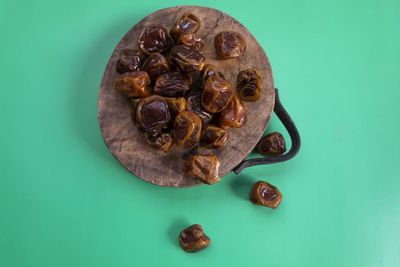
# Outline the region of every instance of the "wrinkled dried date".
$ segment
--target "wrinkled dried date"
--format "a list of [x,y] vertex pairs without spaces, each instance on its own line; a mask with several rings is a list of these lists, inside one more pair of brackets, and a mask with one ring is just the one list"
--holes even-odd
[[132,72],[126,72],[117,77],[114,84],[116,91],[122,95],[129,98],[137,98],[146,97],[150,95],[149,89],[148,87],[150,83],[150,79],[148,75],[145,71],[136,71]]
[[216,52],[219,58],[224,59],[235,58],[243,55],[246,49],[246,42],[244,38],[240,33],[232,31],[225,31],[217,34],[214,39]]
[[143,53],[147,55],[158,52],[161,53],[168,51],[172,47],[173,42],[166,28],[157,24],[153,24],[155,25],[150,25],[144,28],[140,34],[138,38],[138,47]]
[[282,195],[278,188],[266,182],[262,181],[259,181],[254,184],[250,193],[250,199],[254,204],[269,207],[275,209],[280,205],[282,199]]
[[224,129],[226,129],[230,127],[236,128],[240,128],[244,126],[246,124],[247,120],[246,110],[244,105],[240,102],[239,98],[235,95],[234,94],[232,98],[230,101],[227,106],[219,115],[219,126]]
[[186,252],[197,252],[209,246],[210,244],[210,238],[204,234],[202,226],[198,224],[195,224],[183,230],[180,234],[178,239],[181,246]]
[[199,82],[200,88],[204,88],[205,83],[210,76],[218,76],[223,79],[224,79],[224,76],[222,72],[214,65],[210,64],[205,64],[201,72]]
[[240,71],[237,77],[237,88],[238,94],[241,100],[246,101],[255,101],[260,98],[263,85],[263,75],[260,69],[253,68]]
[[144,60],[144,56],[138,51],[133,49],[125,49],[120,52],[119,58],[116,65],[116,69],[119,73],[123,74],[121,73],[136,71],[140,70]]
[[286,145],[285,141],[283,137],[280,133],[276,132],[275,132],[265,136],[259,143],[257,147],[259,153],[265,156],[271,155],[271,156],[275,155],[279,155],[283,154],[286,150]]
[[167,103],[163,97],[157,95],[153,95],[142,99],[137,106],[136,111],[136,117],[135,119],[138,125],[145,131],[153,133],[160,132],[164,128],[168,127],[170,121],[171,115],[170,117],[169,109]]
[[154,93],[159,95],[171,97],[185,95],[190,88],[192,84],[192,80],[191,76],[187,75],[186,73],[178,72],[169,72],[160,76],[159,76],[155,83],[154,88]]
[[180,147],[184,149],[192,149],[197,146],[200,137],[202,124],[200,119],[197,115],[192,112],[188,111],[184,111],[176,116],[173,126],[173,131],[175,138],[175,143]]
[[181,71],[186,72],[190,72],[201,71],[203,67],[205,58],[203,54],[202,54],[198,51],[190,47],[182,45],[177,45],[172,47],[170,53],[169,57],[171,62],[177,66]]
[[186,172],[187,176],[191,177],[195,177],[200,180],[209,185],[215,184],[222,179],[219,176],[219,172],[220,162],[218,158],[214,155],[193,155],[185,162],[186,168]]
[[221,112],[227,106],[233,95],[232,88],[231,84],[227,81],[223,79],[218,76],[214,75],[209,77],[205,83],[204,89],[202,95],[201,103],[204,109],[210,112],[214,113]]
[[195,33],[200,28],[201,24],[201,22],[199,18],[195,15],[191,13],[185,13],[179,18],[170,32],[171,35],[174,40],[178,40],[178,39],[182,33],[186,32]]
[[205,44],[204,40],[199,36],[197,34],[188,32],[185,32],[181,34],[177,42],[177,45],[182,45],[190,47],[198,51],[201,51],[203,48]]
[[218,127],[209,125],[204,129],[203,130],[200,139],[200,146],[210,148],[216,149],[220,149],[227,141],[228,135],[226,131],[225,130]]
[[173,143],[173,138],[171,134],[169,133],[157,133],[153,134],[146,132],[145,133],[145,138],[148,144],[159,149],[165,151],[163,152],[168,152],[172,146],[174,142]]
[[187,110],[186,109],[186,99],[183,97],[176,98],[170,97],[164,97],[164,98],[167,102],[173,121],[177,115],[183,111]]
[[187,98],[187,110],[192,112],[199,116],[202,122],[202,126],[205,127],[212,119],[213,118],[212,113],[209,112],[204,109],[201,104],[201,95],[193,95]]
[[165,56],[159,53],[152,53],[148,58],[145,63],[144,62],[143,68],[149,75],[152,82],[154,83],[159,76],[168,72],[172,69],[171,68],[168,61],[165,57]]

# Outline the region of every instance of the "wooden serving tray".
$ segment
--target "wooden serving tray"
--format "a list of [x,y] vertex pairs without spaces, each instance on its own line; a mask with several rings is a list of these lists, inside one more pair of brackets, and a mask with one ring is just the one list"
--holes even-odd
[[[167,153],[149,146],[140,130],[133,125],[130,116],[130,103],[114,90],[114,80],[120,74],[116,72],[115,67],[120,51],[126,48],[137,48],[137,36],[146,25],[155,24],[162,24],[169,30],[179,17],[186,12],[194,13],[200,18],[202,23],[198,33],[207,42],[202,54],[206,57],[205,63],[211,63],[220,68],[229,82],[236,88],[236,80],[238,72],[244,69],[252,67],[261,69],[264,74],[263,88],[260,100],[253,102],[244,102],[246,107],[248,120],[246,125],[240,129],[228,129],[229,139],[223,148],[219,150],[203,149],[198,149],[198,153],[217,155],[221,162],[220,177],[225,176],[247,156],[254,148],[264,132],[270,119],[274,107],[275,95],[273,79],[270,63],[263,49],[251,33],[239,22],[223,12],[212,8],[199,6],[177,6],[156,11],[143,19],[132,27],[121,40],[113,51],[106,68],[100,86],[98,98],[98,118],[104,142],[115,157],[129,172],[144,180],[161,186],[176,187],[187,187],[201,184],[201,183],[184,175],[184,157],[189,152],[175,146]],[[217,60],[214,44],[214,36],[218,33],[226,30],[231,30],[239,32],[245,37],[247,44],[247,49],[243,57],[226,60]]]

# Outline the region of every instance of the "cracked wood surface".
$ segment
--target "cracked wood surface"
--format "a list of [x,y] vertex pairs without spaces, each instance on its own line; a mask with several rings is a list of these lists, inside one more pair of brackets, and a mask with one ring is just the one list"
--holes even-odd
[[[228,129],[229,139],[226,145],[221,150],[197,149],[199,154],[214,154],[221,160],[220,177],[225,176],[253,150],[266,128],[274,106],[274,86],[270,63],[263,49],[249,31],[239,22],[227,14],[212,8],[197,6],[178,6],[157,11],[144,18],[130,29],[117,45],[112,54],[105,70],[99,91],[98,102],[98,118],[104,142],[115,157],[129,172],[144,180],[157,185],[173,187],[187,187],[202,184],[184,175],[184,159],[189,152],[180,149],[176,146],[166,153],[149,146],[146,142],[142,133],[132,124],[130,116],[130,103],[115,92],[113,85],[115,78],[119,75],[115,70],[115,65],[121,50],[127,48],[137,48],[137,37],[144,26],[151,24],[161,24],[170,29],[178,18],[185,12],[191,12],[195,14],[201,19],[202,25],[197,33],[205,39],[206,45],[203,51],[206,58],[206,63],[214,64],[220,68],[229,82],[236,88],[236,78],[239,71],[247,68],[254,67],[261,69],[264,74],[264,81],[261,99],[256,102],[244,102],[247,110],[248,121],[246,125],[239,129]],[[224,60],[218,60],[214,49],[214,35],[225,30],[231,30],[239,32],[245,37],[247,44],[247,49],[242,58]]]

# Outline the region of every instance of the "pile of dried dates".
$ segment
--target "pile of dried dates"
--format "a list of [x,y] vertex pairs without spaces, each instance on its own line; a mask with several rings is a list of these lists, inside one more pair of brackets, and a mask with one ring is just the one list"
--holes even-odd
[[[169,151],[174,144],[183,149],[192,151],[196,148],[201,147],[212,149],[221,149],[228,141],[228,128],[240,128],[247,123],[246,107],[241,101],[256,101],[260,99],[263,86],[263,73],[259,69],[251,68],[240,71],[237,75],[237,86],[235,90],[219,68],[207,63],[202,51],[206,44],[201,36],[196,33],[201,25],[200,19],[194,14],[184,13],[169,32],[164,26],[156,24],[146,26],[139,35],[137,41],[137,48],[122,50],[115,68],[121,75],[115,79],[115,90],[130,101],[132,109],[131,114],[132,121],[142,132],[148,144],[165,152]],[[202,155],[191,153],[185,163],[187,176],[192,177],[210,185],[220,181],[219,172],[220,160],[214,155]],[[217,57],[222,60],[240,57],[246,52],[246,41],[240,33],[232,31],[223,31],[214,36],[214,44]],[[254,184],[249,196],[250,200],[254,204],[276,209],[282,200],[282,195],[278,188],[264,181],[259,181]],[[195,224],[181,231],[178,239],[181,246],[186,252],[197,252],[209,246],[211,241],[204,233],[201,225]],[[286,144],[282,134],[275,132],[264,137],[257,146],[258,152],[265,156],[274,156],[283,154],[286,150]]]
[[[131,115],[133,123],[141,130],[148,144],[167,153],[174,144],[182,149],[191,150],[200,147],[212,149],[221,149],[228,140],[228,128],[239,128],[245,125],[247,120],[246,108],[242,101],[257,101],[261,96],[263,84],[263,74],[259,69],[253,68],[242,70],[237,75],[237,85],[236,93],[230,81],[226,80],[222,71],[212,64],[206,64],[207,60],[201,51],[206,44],[201,36],[196,33],[201,26],[201,21],[196,15],[189,13],[184,13],[170,30],[159,24],[148,25],[142,30],[137,39],[137,48],[123,49],[116,64],[116,69],[121,75],[115,79],[115,90],[130,101],[132,108]],[[214,184],[220,180],[218,173],[220,162],[215,155],[200,155],[194,154],[186,160],[186,174],[202,181],[207,184]],[[224,60],[243,56],[246,50],[246,41],[240,33],[232,31],[224,31],[217,34],[214,38],[215,51],[219,59]]]

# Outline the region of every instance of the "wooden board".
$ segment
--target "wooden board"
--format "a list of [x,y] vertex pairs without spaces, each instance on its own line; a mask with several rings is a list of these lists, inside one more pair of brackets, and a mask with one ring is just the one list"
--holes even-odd
[[[239,129],[229,129],[229,142],[220,150],[199,149],[198,153],[214,154],[221,160],[220,176],[225,176],[251,152],[261,137],[267,126],[274,106],[274,86],[270,63],[263,49],[249,31],[239,22],[227,14],[212,8],[197,6],[179,6],[160,10],[153,13],[143,19],[131,28],[116,46],[106,67],[99,91],[98,102],[98,117],[103,138],[110,151],[127,170],[139,178],[157,185],[173,187],[187,187],[201,184],[199,182],[184,175],[184,157],[187,152],[175,146],[170,151],[166,153],[149,146],[146,142],[142,133],[131,123],[129,102],[115,92],[113,85],[115,78],[119,75],[115,70],[115,65],[121,50],[126,48],[137,47],[137,37],[143,27],[150,24],[161,24],[170,29],[178,18],[185,12],[191,12],[197,15],[202,21],[201,29],[196,33],[205,38],[206,44],[203,54],[206,58],[206,63],[214,64],[220,68],[229,82],[236,88],[236,78],[239,71],[247,68],[254,67],[261,69],[264,74],[262,97],[256,102],[245,102],[247,111],[248,121],[246,125]],[[214,35],[225,30],[233,30],[243,34],[247,42],[247,49],[244,56],[236,59],[222,60],[217,60],[214,45]]]

